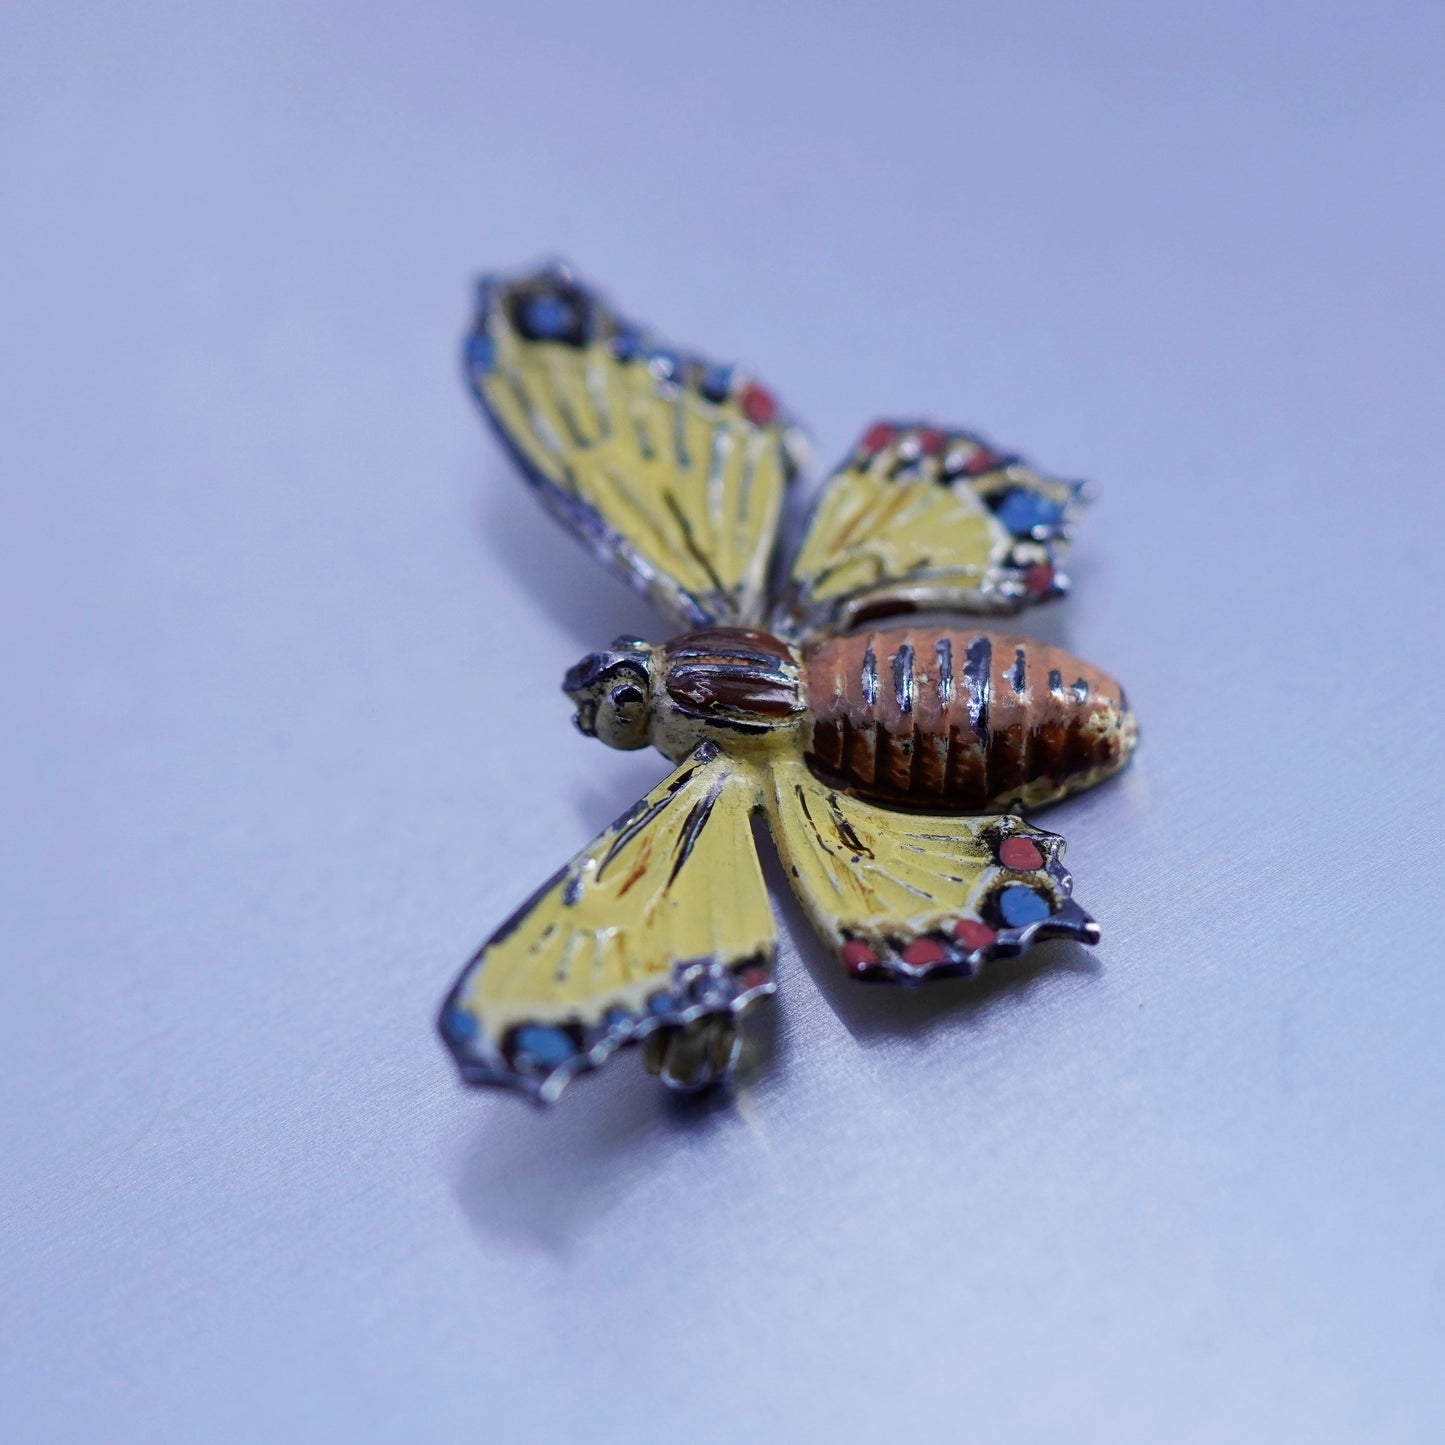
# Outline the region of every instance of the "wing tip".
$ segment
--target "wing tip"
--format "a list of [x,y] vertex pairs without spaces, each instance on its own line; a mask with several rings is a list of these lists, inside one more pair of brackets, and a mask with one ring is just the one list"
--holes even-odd
[[474,284],[474,317],[468,345],[473,337],[489,333],[495,317],[530,341],[563,342],[582,347],[599,339],[608,340],[616,362],[644,361],[659,385],[686,386],[712,404],[733,403],[745,419],[759,430],[775,430],[783,447],[788,482],[808,463],[807,431],[751,367],[716,361],[692,349],[674,345],[652,328],[624,318],[598,288],[585,281],[569,262],[553,257],[529,269],[484,272]]
[[[475,282],[475,314],[461,345],[462,378],[504,446],[554,514],[602,561],[682,628],[721,622],[744,626],[759,622],[765,609],[759,570],[772,551],[782,499],[758,489],[751,511],[738,502],[738,525],[747,524],[751,560],[710,590],[717,578],[698,570],[696,544],[673,535],[667,519],[660,540],[616,504],[615,483],[581,492],[574,470],[600,437],[622,438],[629,428],[611,426],[607,382],[588,382],[589,401],[553,414],[544,400],[553,380],[530,372],[525,357],[569,350],[586,356],[588,377],[627,376],[624,389],[648,393],[672,406],[678,418],[699,411],[717,434],[743,439],[760,454],[775,448],[783,494],[807,464],[806,438],[800,423],[750,367],[719,363],[700,352],[673,344],[651,328],[630,320],[565,261],[555,260],[522,271],[488,271]],[[637,446],[648,461],[665,442],[634,419]],[[679,471],[691,475],[703,453],[675,442]]]
[[[1054,898],[1018,877],[997,887],[984,908],[988,918],[966,915],[919,934],[849,939],[838,952],[848,974],[861,981],[914,985],[936,978],[976,976],[988,963],[1020,956],[1036,944],[1052,938],[1065,938],[1086,946],[1095,946],[1102,940],[1101,926],[1072,897],[1072,879],[1060,860],[1062,839],[1046,849],[1044,870],[1057,888]],[[1035,843],[1055,835],[1030,834]]]
[[[460,984],[447,998],[436,1021],[440,1037],[451,1054],[463,1083],[471,1087],[506,1089],[542,1106],[554,1104],[574,1078],[599,1068],[618,1050],[639,1046],[665,1029],[686,1029],[710,1019],[726,1019],[734,1028],[753,1003],[778,991],[771,974],[772,955],[761,954],[732,965],[716,960],[696,961],[673,969],[677,982],[652,994],[643,1010],[610,1009],[590,1028],[577,1022],[525,1024],[509,1028],[500,1042],[485,1033],[475,1013],[462,1003]],[[730,1063],[715,1080],[725,1084],[732,1072]]]
[[778,622],[798,636],[916,610],[1006,615],[1067,595],[1071,581],[1062,570],[1080,508],[1093,495],[1084,482],[1051,477],[1035,470],[1021,455],[998,448],[975,431],[912,419],[881,419],[868,426],[820,488],[803,531],[802,556],[813,527],[837,486],[938,488],[968,510],[988,519],[988,553],[926,554],[849,591],[813,597],[813,586],[830,575],[831,559],[820,568],[815,558],[811,573],[793,572],[791,597]]

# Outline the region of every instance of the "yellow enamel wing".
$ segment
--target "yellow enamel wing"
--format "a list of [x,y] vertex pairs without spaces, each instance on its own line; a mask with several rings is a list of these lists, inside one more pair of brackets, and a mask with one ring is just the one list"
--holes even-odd
[[1009,612],[1066,590],[1059,568],[1080,488],[1045,478],[971,434],[908,423],[875,424],[821,491],[785,579],[770,591],[776,535],[800,454],[797,430],[755,378],[668,346],[618,316],[562,267],[486,283],[465,355],[469,380],[500,437],[556,515],[685,631],[661,645],[626,637],[583,659],[564,679],[580,731],[621,749],[655,746],[676,770],[541,888],[477,951],[444,1004],[439,1026],[466,1081],[511,1086],[543,1102],[622,1046],[644,1043],[648,1065],[673,1087],[696,1088],[726,1077],[737,1057],[739,1015],[773,988],[776,930],[751,826],[761,813],[808,917],[854,977],[910,982],[973,970],[1050,935],[1094,942],[1098,926],[1072,901],[1061,841],[1007,810],[1052,801],[1118,772],[1135,746],[1134,718],[1116,681],[1057,648],[956,623],[871,629],[876,620],[920,611]]

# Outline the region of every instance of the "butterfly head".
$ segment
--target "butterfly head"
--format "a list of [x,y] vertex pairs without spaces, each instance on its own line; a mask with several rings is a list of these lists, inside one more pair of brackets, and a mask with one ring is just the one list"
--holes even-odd
[[609,649],[589,654],[567,673],[562,687],[578,708],[573,722],[584,735],[596,737],[611,747],[630,751],[649,745],[656,650],[640,639],[618,638]]

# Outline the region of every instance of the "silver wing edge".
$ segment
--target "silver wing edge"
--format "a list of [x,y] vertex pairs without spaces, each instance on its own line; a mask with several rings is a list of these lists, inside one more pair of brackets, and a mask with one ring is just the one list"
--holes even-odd
[[[1071,492],[1054,515],[1028,526],[1012,527],[1000,516],[1000,523],[1012,534],[1014,545],[1035,551],[1034,567],[1047,567],[1047,577],[1030,586],[1027,566],[1004,566],[1002,579],[986,578],[974,589],[934,580],[924,571],[911,579],[816,603],[809,600],[790,572],[835,480],[879,450],[878,434],[886,432],[890,443],[903,434],[941,437],[956,450],[989,459],[986,468],[977,472],[941,470],[940,485],[965,476],[999,479],[991,489],[1003,501],[1009,492],[1009,468],[1026,465],[1023,455],[998,450],[978,432],[916,420],[874,421],[816,488],[800,525],[794,527],[791,547],[778,546],[769,624],[778,635],[797,641],[829,630],[844,631],[882,618],[922,612],[950,612],[997,617],[1016,615],[1033,604],[1067,597],[1073,583],[1061,566],[1072,544],[1081,509],[1096,499],[1092,483],[1049,477],[1044,479]],[[979,496],[980,504],[993,508],[997,504]]]
[[[471,1014],[457,1006],[475,969],[484,965],[487,951],[506,938],[570,871],[572,859],[541,884],[477,949],[446,996],[437,1019],[438,1031],[466,1084],[499,1087],[521,1093],[539,1105],[554,1103],[573,1078],[602,1066],[619,1049],[636,1046],[663,1029],[684,1029],[713,1017],[735,1021],[757,1000],[777,993],[771,974],[776,955],[775,945],[743,959],[729,962],[714,955],[673,961],[668,981],[649,996],[644,1010],[613,1009],[591,1024],[578,1020],[558,1025],[539,1025],[565,1038],[570,1051],[552,1064],[537,1064],[519,1056],[515,1039],[481,1037]],[[603,834],[623,832],[645,807],[645,797],[621,814]],[[702,765],[716,757],[715,746],[704,743],[691,757]]]
[[[701,627],[727,620],[733,609],[729,600],[717,593],[698,597],[655,568],[594,509],[557,486],[525,454],[487,404],[474,379],[477,369],[490,369],[490,322],[501,290],[551,278],[574,287],[586,299],[592,312],[616,332],[626,332],[642,347],[670,350],[650,329],[622,320],[600,292],[583,282],[566,262],[555,260],[528,272],[483,274],[476,284],[475,317],[462,346],[462,370],[468,387],[494,435],[555,518],[579,538],[591,555],[647,600],[666,618],[685,628]],[[785,410],[780,415],[787,484],[791,484],[806,464],[808,452],[804,430]],[[776,535],[771,550],[775,558],[779,548]]]

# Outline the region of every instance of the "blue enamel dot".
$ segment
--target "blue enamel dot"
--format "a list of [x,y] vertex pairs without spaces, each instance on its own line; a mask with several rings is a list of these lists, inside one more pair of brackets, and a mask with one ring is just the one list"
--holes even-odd
[[660,991],[650,996],[647,1002],[648,1010],[655,1015],[666,1014],[675,1008],[676,1001],[671,993]]
[[643,350],[641,340],[637,332],[629,328],[621,328],[612,337],[611,345],[612,353],[617,360],[625,363],[636,359]]
[[1010,489],[995,505],[995,513],[1006,528],[1017,536],[1027,536],[1040,529],[1047,530],[1056,527],[1062,518],[1062,508],[1055,502],[1035,492],[1023,489]]
[[1003,919],[1011,927],[1020,928],[1049,917],[1053,910],[1051,900],[1031,887],[1015,884],[1003,889],[998,898],[998,908]]
[[528,334],[538,339],[557,339],[566,336],[575,323],[575,313],[573,307],[561,297],[553,293],[544,292],[526,300],[523,310],[523,327]]
[[699,391],[709,401],[720,403],[726,400],[730,391],[732,379],[732,368],[725,365],[711,364],[704,367],[699,380]]
[[560,1029],[545,1026],[533,1025],[520,1028],[515,1035],[513,1046],[518,1061],[527,1065],[550,1068],[563,1063],[575,1053],[572,1039]]
[[468,369],[474,372],[489,373],[493,368],[495,361],[495,349],[492,339],[485,331],[473,332],[468,338],[465,347],[465,359]]
[[464,1045],[476,1035],[477,1023],[474,1016],[458,1007],[451,1007],[446,1010],[441,1021],[441,1029],[448,1042],[454,1045]]

